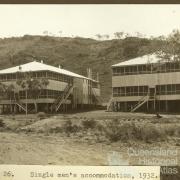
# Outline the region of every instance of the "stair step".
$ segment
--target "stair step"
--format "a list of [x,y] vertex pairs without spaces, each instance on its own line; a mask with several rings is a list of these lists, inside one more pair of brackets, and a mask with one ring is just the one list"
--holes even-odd
[[55,104],[58,104],[56,106],[56,110],[57,112],[60,107],[64,102],[65,101],[66,101],[70,94],[73,88],[73,85],[66,87],[64,92],[62,96],[59,98],[57,98],[61,100],[57,101],[59,102]]
[[149,100],[149,96],[144,96],[146,97],[140,99],[143,101],[141,101],[137,104],[134,106],[135,107],[131,109],[131,112],[133,112],[137,110],[139,108],[145,103]]
[[92,93],[97,101],[101,104],[103,101],[101,97],[99,95],[98,97],[96,93],[92,88]]
[[107,111],[110,111],[110,108],[112,104],[113,100],[113,98],[111,98],[107,106]]

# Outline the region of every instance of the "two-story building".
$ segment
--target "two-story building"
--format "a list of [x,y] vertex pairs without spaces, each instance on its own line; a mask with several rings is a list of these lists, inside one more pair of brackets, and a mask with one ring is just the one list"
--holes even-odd
[[0,70],[0,106],[1,112],[24,112],[29,113],[34,111],[55,112],[66,111],[70,109],[89,108],[99,105],[100,89],[99,82],[91,77],[91,73],[89,70],[89,78],[66,70],[60,67],[56,67],[45,64],[41,61],[41,62],[34,61],[32,62],[17,66],[2,70]]
[[132,59],[116,64],[112,65],[112,97],[110,101],[108,106],[108,110],[117,111],[128,111],[126,112],[142,111],[146,112],[150,111],[161,112],[159,111],[169,112],[167,111],[175,112],[180,111],[180,62],[171,60],[172,61],[166,61],[162,59],[163,58],[155,54],[149,54],[151,55],[146,55]]

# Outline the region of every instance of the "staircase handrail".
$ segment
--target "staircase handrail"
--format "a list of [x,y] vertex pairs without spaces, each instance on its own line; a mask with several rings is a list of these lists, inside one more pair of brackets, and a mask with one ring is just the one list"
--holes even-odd
[[73,88],[73,85],[70,85],[72,86],[68,86],[70,87],[65,91],[64,92],[61,99],[60,100],[56,107],[56,111],[58,111],[58,110],[64,101],[67,100],[67,99],[69,96]]
[[111,97],[108,103],[107,107],[107,111],[109,111],[109,109],[113,101],[113,97]]
[[104,101],[102,99],[101,96],[97,96],[97,95],[94,89],[92,87],[92,91],[95,98],[101,103]]
[[19,106],[19,107],[25,111],[27,111],[25,106],[24,108],[23,105],[20,101],[15,100],[15,104]]
[[149,94],[145,95],[147,96],[142,96],[144,97],[140,99],[136,105],[135,104],[133,108],[131,108],[131,112],[133,112],[146,102],[147,102],[149,98]]
[[137,101],[139,102],[135,104],[134,107],[139,104],[143,101],[144,101],[144,99],[148,96],[150,96],[148,94],[142,97]]
[[72,85],[68,84],[63,91],[63,93],[62,94],[57,97],[59,98],[56,98],[53,104],[56,104],[64,97],[65,93]]

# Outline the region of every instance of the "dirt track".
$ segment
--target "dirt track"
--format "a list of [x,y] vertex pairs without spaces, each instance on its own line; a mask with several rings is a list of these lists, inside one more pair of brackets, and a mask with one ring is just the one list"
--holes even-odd
[[[74,119],[77,121],[87,116],[87,114],[89,118],[95,118],[99,120],[114,118],[119,117],[136,121],[137,120],[152,117],[152,115],[135,114],[132,119],[132,114],[121,113],[105,113],[102,111],[98,112],[91,112],[81,113],[73,115],[60,115],[48,118],[37,122],[33,120],[34,116],[29,115],[28,117],[22,116],[16,116],[13,120],[6,116],[1,117],[4,118],[11,130],[6,131],[0,132],[0,164],[41,164],[45,165],[49,164],[58,165],[106,165],[111,164],[110,160],[112,158],[113,152],[118,152],[121,157],[121,162],[133,165],[138,165],[138,160],[134,157],[132,158],[128,157],[127,150],[130,147],[138,148],[142,149],[146,148],[149,149],[154,147],[171,148],[176,148],[180,150],[179,146],[176,146],[172,143],[166,142],[149,144],[138,142],[132,142],[124,143],[120,142],[112,143],[103,142],[97,143],[84,139],[80,139],[72,135],[68,137],[62,134],[44,134],[35,132],[31,133],[23,132],[17,132],[12,130],[19,127],[32,127],[39,130],[48,126],[54,126],[61,121],[58,119],[69,118]],[[32,122],[27,124],[27,119]],[[167,118],[175,117],[174,115]],[[114,157],[118,156],[115,153]]]
[[48,164],[71,165],[93,165],[97,164],[103,165],[107,164],[107,160],[103,145],[99,144],[93,145],[82,144],[77,142],[73,142],[71,139],[67,139],[59,137],[54,137],[56,136],[51,137],[35,135],[31,136],[23,134],[5,133],[1,133],[0,136],[1,147],[0,150],[0,158],[1,156],[0,163],[3,164],[41,164],[45,165]]

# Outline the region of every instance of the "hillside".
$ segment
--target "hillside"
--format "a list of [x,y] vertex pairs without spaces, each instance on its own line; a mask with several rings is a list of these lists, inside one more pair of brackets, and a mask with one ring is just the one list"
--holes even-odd
[[161,42],[157,40],[151,40],[142,38],[132,37],[127,38],[122,40],[118,39],[99,41],[93,39],[77,38],[56,37],[44,36],[32,36],[26,35],[22,37],[16,37],[0,39],[0,67],[1,69],[28,62],[32,61],[34,59],[38,60],[42,60],[46,63],[52,65],[57,66],[60,64],[66,69],[86,76],[86,68],[91,67],[94,73],[99,72],[99,76],[101,85],[101,90],[102,96],[105,102],[107,102],[111,95],[111,65],[119,62],[155,51],[160,46]]

